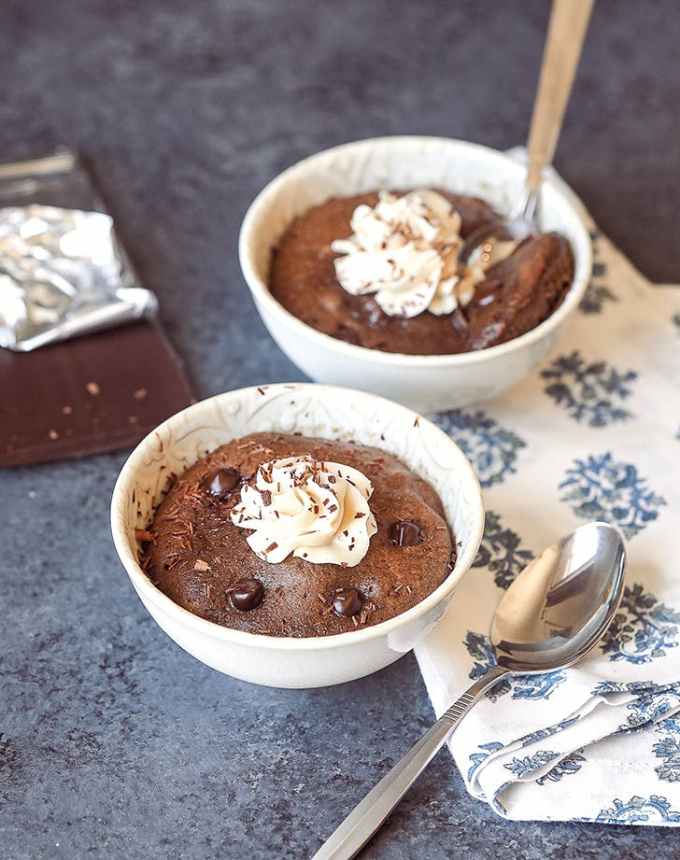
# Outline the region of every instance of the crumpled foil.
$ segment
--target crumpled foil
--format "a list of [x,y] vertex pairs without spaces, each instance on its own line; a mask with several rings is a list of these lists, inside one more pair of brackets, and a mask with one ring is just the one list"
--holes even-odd
[[[103,212],[67,208],[33,202],[25,204],[0,207],[0,346],[19,351],[29,351],[50,343],[153,314],[157,311],[157,301],[152,293],[138,286],[126,256],[116,240],[112,218]],[[32,170],[38,164],[42,173],[49,177],[51,158],[30,162]],[[25,172],[20,174],[14,169],[9,175],[20,182],[13,191],[28,187]],[[36,188],[42,188],[43,179],[31,179]],[[71,156],[71,170],[80,169]],[[0,181],[6,178],[3,174],[6,166],[0,166]],[[62,156],[58,170],[63,173],[64,164]],[[3,196],[0,188],[0,204]]]

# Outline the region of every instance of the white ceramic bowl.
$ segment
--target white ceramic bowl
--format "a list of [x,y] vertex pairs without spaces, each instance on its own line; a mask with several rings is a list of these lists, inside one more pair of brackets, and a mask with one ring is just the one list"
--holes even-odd
[[484,198],[501,213],[508,214],[521,196],[525,170],[516,160],[495,150],[463,141],[423,137],[386,137],[351,143],[319,153],[294,165],[268,184],[251,205],[242,224],[239,247],[241,267],[263,321],[279,346],[302,371],[319,382],[349,386],[380,394],[426,413],[465,405],[496,396],[521,379],[543,359],[557,337],[560,327],[579,303],[588,284],[592,266],[590,237],[575,204],[553,181],[546,180],[542,197],[542,229],[557,230],[570,241],[575,257],[575,274],[571,289],[555,313],[535,329],[507,343],[480,351],[459,355],[421,356],[387,353],[356,346],[318,332],[291,314],[271,296],[267,284],[271,253],[293,218],[331,197],[355,195],[379,188],[437,187]]
[[[482,535],[484,515],[477,478],[461,451],[449,437],[431,423],[403,407],[366,393],[310,384],[279,384],[229,392],[195,404],[167,420],[137,446],[121,471],[113,493],[111,516],[113,537],[118,554],[140,599],[161,628],[181,647],[212,668],[244,680],[272,686],[294,688],[323,686],[352,680],[377,671],[405,654],[440,618],[451,599],[456,586],[475,558]],[[411,610],[377,625],[337,635],[302,639],[257,635],[223,627],[187,612],[154,586],[139,566],[135,529],[148,525],[153,509],[163,497],[169,473],[180,473],[206,453],[236,437],[258,431],[298,432],[330,439],[351,439],[361,444],[375,445],[397,456],[430,483],[440,496],[450,525],[460,545],[455,568],[439,587]]]

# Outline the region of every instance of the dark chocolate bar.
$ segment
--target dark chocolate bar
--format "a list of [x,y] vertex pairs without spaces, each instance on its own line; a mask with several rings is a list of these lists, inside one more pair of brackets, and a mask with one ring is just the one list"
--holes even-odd
[[181,362],[158,325],[152,322],[139,322],[62,342],[26,354],[0,349],[0,467],[79,457],[133,446],[165,419],[195,401]]

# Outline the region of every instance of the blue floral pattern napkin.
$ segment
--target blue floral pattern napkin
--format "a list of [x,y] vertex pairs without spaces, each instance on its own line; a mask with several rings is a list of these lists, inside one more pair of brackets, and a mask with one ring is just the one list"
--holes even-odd
[[470,794],[491,804],[498,813],[512,819],[592,821],[621,824],[680,825],[680,289],[651,286],[593,225],[594,259],[592,284],[550,357],[538,371],[498,401],[439,414],[435,419],[458,443],[478,470],[487,509],[485,534],[478,557],[459,588],[446,617],[415,653],[437,715],[494,663],[487,635],[494,607],[519,571],[542,549],[583,522],[599,518],[617,525],[629,541],[625,596],[611,629],[589,658],[576,668],[499,682],[467,717],[451,740],[451,750]]

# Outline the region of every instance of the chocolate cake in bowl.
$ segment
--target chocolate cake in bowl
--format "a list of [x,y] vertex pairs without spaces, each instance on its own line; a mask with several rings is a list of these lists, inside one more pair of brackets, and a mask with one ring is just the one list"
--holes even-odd
[[257,196],[242,223],[239,246],[241,267],[263,321],[281,348],[305,373],[319,382],[356,387],[388,397],[425,413],[464,406],[500,395],[530,372],[546,355],[585,293],[592,266],[590,241],[578,200],[556,179],[547,176],[542,188],[539,232],[520,245],[510,241],[503,227],[522,197],[525,169],[517,160],[497,151],[463,141],[420,137],[394,137],[359,141],[316,154],[281,173]]
[[176,479],[142,535],[144,546],[143,567],[154,583],[177,604],[207,620],[243,631],[267,635],[301,637],[334,635],[382,622],[413,607],[442,583],[455,565],[455,547],[441,502],[433,488],[391,455],[378,448],[338,441],[275,433],[254,433],[227,443],[201,459]]
[[437,622],[454,596],[456,585],[475,559],[485,521],[478,481],[464,455],[449,437],[423,417],[399,405],[362,392],[310,384],[279,384],[230,392],[192,406],[162,424],[139,445],[121,471],[112,499],[112,529],[116,548],[134,588],[148,611],[175,642],[207,665],[244,680],[281,687],[312,687],[348,681],[386,666],[413,647]]
[[295,218],[273,251],[269,284],[272,296],[301,321],[323,333],[365,348],[412,355],[441,355],[471,352],[504,343],[535,328],[558,307],[572,283],[574,271],[573,255],[568,241],[558,233],[537,234],[517,243],[509,237],[502,218],[483,200],[430,189],[418,189],[405,192],[380,191],[328,200]]

